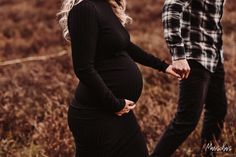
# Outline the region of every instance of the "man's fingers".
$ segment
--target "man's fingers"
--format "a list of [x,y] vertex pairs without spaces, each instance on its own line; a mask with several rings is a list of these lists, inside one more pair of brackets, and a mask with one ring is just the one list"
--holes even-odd
[[173,67],[173,69],[176,73],[180,74],[184,73],[185,69],[181,67]]
[[187,79],[189,74],[189,70],[187,69],[185,69],[183,79]]
[[172,72],[172,75],[178,78],[180,78],[182,77],[178,74],[174,72]]
[[186,77],[188,78],[189,75],[191,70],[189,66],[188,68],[188,72]]
[[181,78],[180,74],[177,73],[173,70],[172,69],[169,73],[174,76],[178,78]]
[[187,71],[186,78],[186,80],[189,76],[191,69],[190,71],[190,67]]
[[190,68],[189,67],[185,67],[183,68],[176,68],[174,69],[173,67],[174,72],[180,75],[181,77],[181,79],[187,79],[189,75],[190,71]]
[[182,74],[182,79],[185,79],[186,75],[186,72],[184,70]]
[[184,79],[187,79],[189,75],[190,71],[190,67],[188,66],[184,68]]
[[185,75],[185,71],[183,69],[179,69],[175,71],[180,77],[182,79],[183,79]]
[[190,68],[188,63],[186,59],[179,59],[181,60],[177,60],[173,61],[173,68],[174,72],[175,72],[181,76],[182,77],[178,79],[180,80],[189,78],[188,77],[190,72]]
[[173,67],[173,70],[179,73],[182,71],[182,68],[178,67]]

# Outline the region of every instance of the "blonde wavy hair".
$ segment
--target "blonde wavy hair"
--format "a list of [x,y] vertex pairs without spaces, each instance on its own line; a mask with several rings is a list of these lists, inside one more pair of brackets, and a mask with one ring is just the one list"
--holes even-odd
[[[62,33],[64,38],[68,41],[70,41],[69,31],[68,28],[67,23],[69,12],[73,7],[73,6],[78,4],[84,0],[63,0],[62,5],[60,10],[57,14],[58,17],[59,15],[59,23],[61,27],[63,32]],[[127,15],[125,11],[126,11],[126,0],[106,0],[111,6],[113,10],[116,15],[120,20],[123,26],[132,22],[132,18]]]

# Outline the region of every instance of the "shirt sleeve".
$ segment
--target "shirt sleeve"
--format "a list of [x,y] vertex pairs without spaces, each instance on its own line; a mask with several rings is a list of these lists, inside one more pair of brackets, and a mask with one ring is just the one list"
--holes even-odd
[[188,5],[189,5],[191,0],[165,0],[164,6],[163,9],[162,20],[164,28],[164,36],[168,46],[170,50],[170,52],[172,56],[172,60],[184,59],[186,58],[185,53],[184,44],[182,40],[181,33],[181,21],[184,8]]
[[169,65],[163,61],[151,54],[145,51],[133,43],[131,41],[128,47],[127,46],[127,51],[129,55],[134,61],[143,65],[146,66],[156,69],[158,69],[160,71],[165,72],[166,69]]
[[120,99],[114,96],[112,92],[106,85],[103,80],[94,67],[94,62],[97,43],[98,34],[99,28],[98,20],[95,6],[87,1],[83,1],[72,9],[69,14],[68,22],[70,38],[71,38],[72,58],[74,71],[79,80],[98,96],[102,103],[113,112],[121,111],[125,105],[124,99]]

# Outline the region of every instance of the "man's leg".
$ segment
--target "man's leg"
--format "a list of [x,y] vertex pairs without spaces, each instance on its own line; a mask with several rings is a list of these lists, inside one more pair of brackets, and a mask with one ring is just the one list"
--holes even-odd
[[[221,62],[218,65],[215,73],[211,75],[211,77],[208,91],[206,99],[206,102],[204,116],[204,120],[202,134],[202,145],[206,145],[206,144],[211,142],[212,143],[216,142],[220,137],[221,131],[223,128],[223,124],[224,120],[227,110],[227,102],[225,89],[224,68]],[[206,150],[205,149],[206,153],[210,153],[210,152]],[[207,155],[205,156],[209,156],[211,155]]]
[[178,105],[177,112],[174,118],[165,131],[159,142],[156,147],[151,157],[167,157],[171,156],[174,152],[184,141],[193,130],[196,126],[199,120],[202,110],[204,102],[207,92],[210,76],[211,74],[201,65],[195,61],[189,59],[189,63],[191,70],[190,74],[188,79],[180,81],[180,92]]

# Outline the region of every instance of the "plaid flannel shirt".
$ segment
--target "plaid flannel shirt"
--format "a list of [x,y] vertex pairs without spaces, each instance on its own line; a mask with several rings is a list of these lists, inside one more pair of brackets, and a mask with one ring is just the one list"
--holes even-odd
[[164,3],[162,18],[164,29],[164,35],[172,56],[172,60],[185,59],[192,59],[196,60],[200,63],[207,69],[211,72],[214,72],[216,67],[219,60],[223,63],[223,52],[222,31],[221,20],[223,13],[223,7],[226,0],[165,0],[165,5]]

